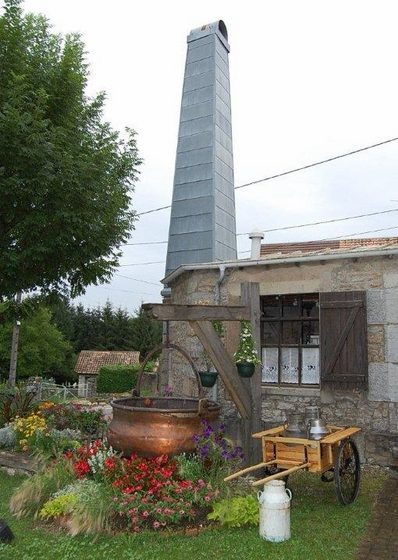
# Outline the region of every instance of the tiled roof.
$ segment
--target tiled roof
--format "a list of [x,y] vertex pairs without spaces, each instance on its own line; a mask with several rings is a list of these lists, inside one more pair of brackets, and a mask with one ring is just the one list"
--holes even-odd
[[310,254],[321,255],[327,255],[341,252],[345,252],[361,250],[373,250],[392,248],[398,248],[398,237],[390,237],[386,238],[368,238],[354,239],[326,240],[301,242],[270,244],[261,244],[261,258],[273,258],[292,256],[306,255]]
[[79,374],[97,374],[100,368],[107,365],[122,365],[139,364],[139,352],[135,351],[80,351],[75,368],[75,372]]

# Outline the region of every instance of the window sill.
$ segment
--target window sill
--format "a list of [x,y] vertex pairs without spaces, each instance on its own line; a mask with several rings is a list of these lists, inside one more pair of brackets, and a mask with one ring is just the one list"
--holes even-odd
[[313,388],[309,387],[274,387],[262,385],[262,395],[279,396],[302,396],[315,397],[320,396],[320,388],[318,387]]

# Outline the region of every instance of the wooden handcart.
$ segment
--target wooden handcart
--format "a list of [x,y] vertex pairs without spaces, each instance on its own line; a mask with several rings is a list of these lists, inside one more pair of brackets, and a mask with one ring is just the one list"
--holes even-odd
[[252,486],[259,486],[276,479],[285,478],[299,470],[306,470],[313,473],[319,473],[323,481],[327,482],[334,480],[338,499],[341,504],[346,505],[352,503],[358,495],[360,476],[360,463],[358,450],[352,436],[361,430],[356,427],[346,427],[328,426],[330,433],[318,440],[304,438],[286,437],[283,434],[286,426],[280,426],[253,434],[252,437],[261,439],[263,460],[261,463],[245,468],[225,478],[225,482],[260,469],[266,469],[267,477],[252,482]]

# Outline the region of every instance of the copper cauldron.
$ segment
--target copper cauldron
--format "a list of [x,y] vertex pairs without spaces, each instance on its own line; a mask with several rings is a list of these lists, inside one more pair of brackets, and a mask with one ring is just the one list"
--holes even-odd
[[[200,382],[200,378],[195,366],[185,351],[176,345],[168,343],[166,348],[173,348],[180,352],[189,362],[198,380],[199,398],[157,397],[140,397],[140,390],[141,381],[146,363],[159,347],[152,352],[144,362],[138,375],[137,384],[132,397],[118,399],[111,402],[113,409],[113,417],[108,432],[108,441],[113,448],[127,456],[133,453],[146,457],[165,454],[174,455],[195,450],[193,436],[202,432],[201,419],[213,421],[219,417],[220,407],[218,403],[203,398],[203,390]],[[163,348],[167,345],[159,345]]]

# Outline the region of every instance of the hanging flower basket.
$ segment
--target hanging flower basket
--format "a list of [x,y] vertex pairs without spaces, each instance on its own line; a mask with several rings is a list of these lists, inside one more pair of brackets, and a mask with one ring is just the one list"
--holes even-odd
[[199,374],[202,386],[205,387],[210,388],[214,386],[216,382],[218,376],[218,372],[216,371],[199,371]]
[[236,363],[239,375],[243,377],[251,377],[254,373],[256,365],[260,363],[255,346],[255,341],[253,337],[251,321],[241,321],[241,330],[239,344],[238,348],[234,355],[235,363]]
[[251,362],[243,361],[245,362],[240,362],[236,364],[238,372],[238,373],[241,377],[248,378],[252,377],[255,371],[255,363]]

